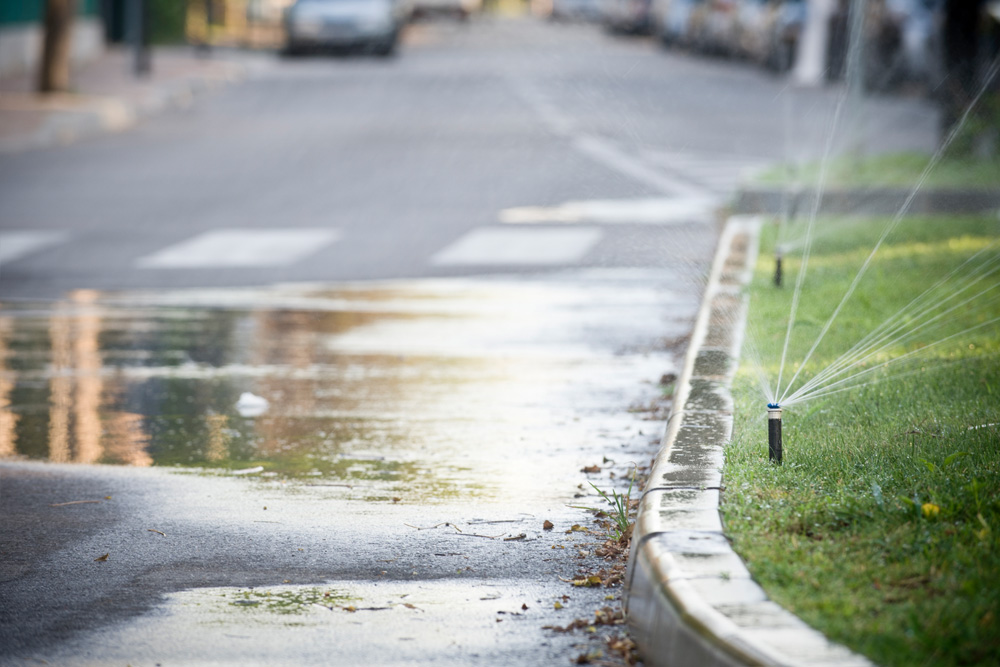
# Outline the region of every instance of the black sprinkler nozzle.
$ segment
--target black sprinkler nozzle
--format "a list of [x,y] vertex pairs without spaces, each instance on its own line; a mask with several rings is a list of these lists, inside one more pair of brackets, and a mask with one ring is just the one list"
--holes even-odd
[[783,256],[781,248],[777,248],[775,252],[775,264],[774,285],[779,288],[782,287],[783,277],[782,262]]
[[776,403],[768,403],[768,428],[769,460],[780,465],[782,462],[782,424],[781,420],[782,410],[780,406]]

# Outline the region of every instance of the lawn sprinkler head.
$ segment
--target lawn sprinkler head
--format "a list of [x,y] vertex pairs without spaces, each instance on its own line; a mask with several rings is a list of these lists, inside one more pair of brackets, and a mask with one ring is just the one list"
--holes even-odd
[[782,409],[778,403],[767,403],[768,425],[769,460],[780,465],[782,462]]
[[782,266],[783,250],[779,245],[775,250],[775,264],[774,283],[776,287],[782,287],[783,275]]

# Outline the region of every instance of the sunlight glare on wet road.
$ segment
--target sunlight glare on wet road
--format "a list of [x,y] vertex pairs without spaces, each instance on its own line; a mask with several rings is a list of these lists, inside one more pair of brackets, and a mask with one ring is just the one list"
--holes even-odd
[[[222,474],[277,477],[314,485],[337,485],[356,499],[437,502],[460,497],[528,503],[531,498],[551,499],[553,482],[548,464],[562,458],[567,472],[576,472],[577,448],[592,436],[597,422],[634,430],[634,419],[608,409],[607,398],[631,390],[645,379],[650,395],[669,361],[655,342],[683,330],[695,304],[668,291],[647,272],[576,274],[577,280],[546,279],[544,286],[524,280],[418,281],[342,287],[314,286],[137,293],[72,292],[67,300],[47,305],[19,303],[0,310],[0,343],[4,368],[0,390],[0,454],[61,462],[170,466]],[[648,349],[616,349],[625,331],[648,333]],[[676,305],[676,322],[667,321],[663,310]],[[586,379],[601,376],[601,388]]]

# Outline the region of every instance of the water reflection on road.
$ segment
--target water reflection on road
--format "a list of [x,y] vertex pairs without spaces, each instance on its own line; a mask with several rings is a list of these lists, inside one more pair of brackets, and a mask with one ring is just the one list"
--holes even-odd
[[[136,466],[178,466],[210,473],[259,475],[297,480],[303,484],[341,487],[365,499],[441,501],[456,497],[515,495],[524,487],[548,485],[544,472],[524,465],[521,449],[549,449],[548,456],[569,455],[596,432],[637,429],[634,418],[610,413],[607,396],[636,391],[636,378],[646,378],[648,398],[657,396],[656,379],[670,369],[661,342],[685,331],[695,304],[662,287],[662,276],[639,272],[577,274],[572,281],[549,277],[544,289],[526,280],[429,281],[334,288],[314,286],[121,294],[76,291],[56,304],[3,304],[0,314],[0,456]],[[645,340],[645,348],[613,349],[624,340]],[[237,406],[248,392],[259,409],[248,411]],[[601,377],[599,392],[588,378]]]

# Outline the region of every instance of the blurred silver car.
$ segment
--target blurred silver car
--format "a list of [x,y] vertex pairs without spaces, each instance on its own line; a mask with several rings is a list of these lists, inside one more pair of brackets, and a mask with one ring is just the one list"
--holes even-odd
[[701,2],[697,0],[653,0],[651,8],[651,19],[654,33],[666,46],[677,45],[688,45],[691,35],[689,27],[693,10]]
[[359,48],[386,56],[394,52],[401,28],[409,18],[409,5],[400,0],[297,0],[285,13],[286,41],[286,53],[293,54],[320,48]]

